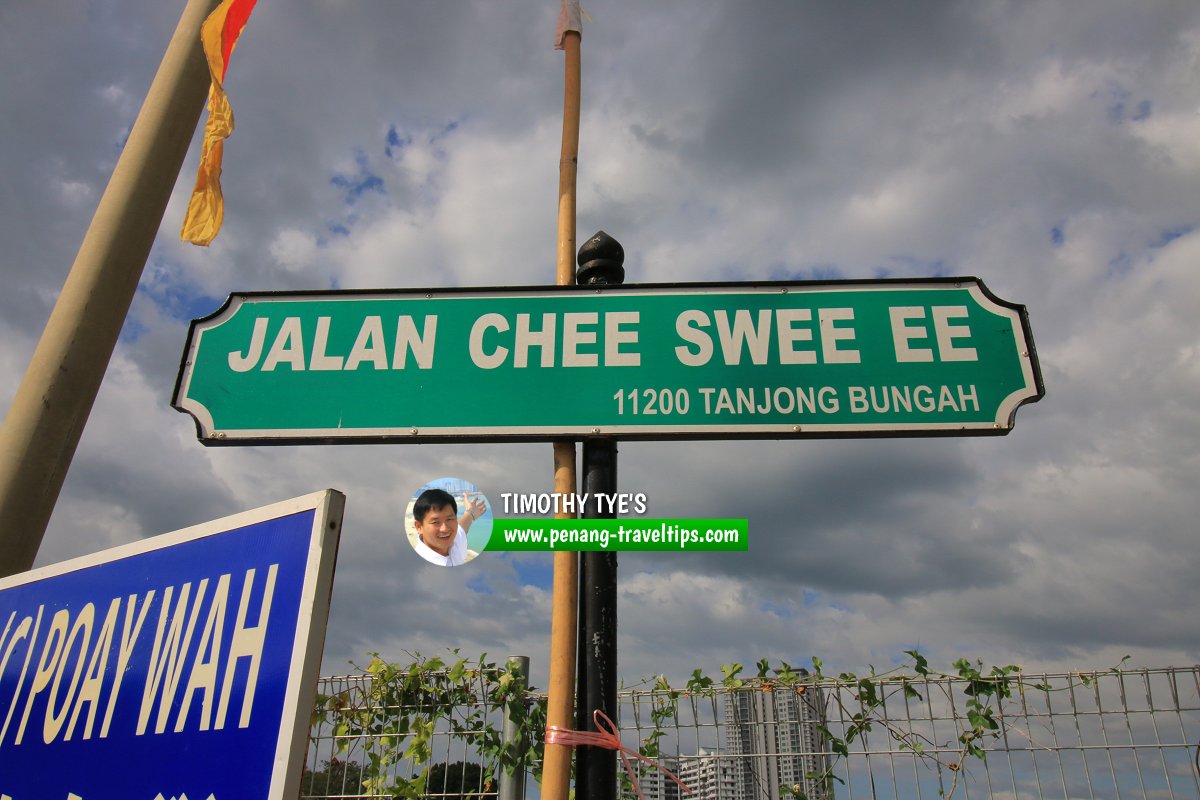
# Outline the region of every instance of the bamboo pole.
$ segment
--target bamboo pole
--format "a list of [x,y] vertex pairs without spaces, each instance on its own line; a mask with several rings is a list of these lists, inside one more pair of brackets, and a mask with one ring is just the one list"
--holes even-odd
[[562,144],[560,163],[558,216],[557,285],[570,285],[575,282],[576,266],[576,210],[581,91],[580,34],[569,30],[565,35],[564,44],[566,57]]
[[122,327],[201,112],[211,79],[200,41],[200,26],[219,0],[189,0],[157,72],[0,431],[0,577],[31,568]]
[[[552,594],[551,647],[549,666],[547,725],[570,729],[574,727],[573,703],[575,690],[578,583],[578,553],[557,551],[554,555],[554,572]],[[557,285],[571,285],[575,280],[576,196],[580,110],[580,34],[569,30],[563,41],[566,58],[562,145],[560,163],[557,244]],[[543,800],[568,800],[572,748],[559,744],[546,744],[542,790]],[[563,494],[575,494],[577,481],[575,442],[559,441],[553,443],[554,461],[554,491]],[[556,517],[565,518],[574,515],[563,512]]]

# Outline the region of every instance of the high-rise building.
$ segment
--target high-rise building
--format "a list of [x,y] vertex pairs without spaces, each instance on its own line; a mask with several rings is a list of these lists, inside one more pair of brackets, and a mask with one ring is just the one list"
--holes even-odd
[[678,776],[683,783],[691,790],[691,794],[684,795],[685,800],[723,800],[733,797],[737,787],[737,769],[734,759],[723,757],[713,751],[701,748],[695,757],[680,757]]
[[714,749],[700,748],[695,755],[663,756],[657,763],[676,775],[691,791],[686,794],[660,770],[636,767],[644,800],[781,800],[803,792],[809,800],[834,800],[828,781],[813,777],[827,771],[831,762],[827,745],[817,727],[824,723],[824,703],[820,690],[812,686],[777,687],[732,690],[723,696],[723,718],[720,722],[720,748]]
[[[634,768],[635,772],[642,773],[638,780],[642,795],[645,800],[680,800],[681,793],[677,784],[672,781],[659,769],[647,769],[638,763]],[[667,756],[662,756],[656,760],[660,767],[678,775],[680,767],[680,759]],[[621,797],[630,798],[637,798],[633,792],[624,792]]]
[[645,800],[732,800],[736,794],[739,773],[735,759],[727,755],[720,755],[715,750],[700,748],[696,755],[682,755],[678,757],[665,757],[658,759],[659,765],[675,774],[688,789],[689,793],[684,793],[679,786],[660,770],[643,770],[644,774],[638,781]]
[[811,800],[832,800],[828,782],[811,777],[829,769],[830,759],[817,726],[824,723],[824,704],[819,690],[810,686],[744,689],[725,694],[723,729],[726,753],[738,757],[732,760],[734,794],[721,800],[780,800],[786,793],[781,787],[790,787],[792,793],[802,792]]

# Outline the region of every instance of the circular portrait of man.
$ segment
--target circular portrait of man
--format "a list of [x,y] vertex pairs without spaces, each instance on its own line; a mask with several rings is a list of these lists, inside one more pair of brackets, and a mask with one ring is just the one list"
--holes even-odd
[[486,545],[491,533],[493,518],[490,505],[483,493],[473,483],[457,478],[440,478],[421,487],[410,501],[405,516],[405,526],[409,543],[417,554],[428,562],[442,566],[457,566],[472,560]]

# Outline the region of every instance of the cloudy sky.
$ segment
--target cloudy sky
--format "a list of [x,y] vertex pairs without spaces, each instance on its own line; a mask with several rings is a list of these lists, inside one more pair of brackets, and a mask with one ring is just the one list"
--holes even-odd
[[[1038,669],[1108,668],[1128,653],[1136,665],[1195,664],[1200,658],[1200,491],[1200,321],[1200,6],[1175,0],[1007,1],[887,3],[605,0],[586,4],[578,237],[604,228],[626,247],[627,282],[978,276],[1001,298],[1027,305],[1044,375],[1046,398],[1019,411],[1013,432],[999,438],[627,443],[620,447],[620,490],[647,493],[650,517],[748,517],[748,554],[621,554],[619,670],[625,681],[766,658],[856,670],[888,664],[914,645],[943,667],[962,655]],[[245,32],[226,80],[238,126],[225,151],[226,228],[207,250],[179,242],[177,233],[200,151],[194,142],[38,559],[41,565],[331,486],[349,496],[324,671],[339,672],[373,652],[528,654],[543,677],[549,649],[551,555],[485,555],[460,570],[432,568],[413,555],[396,525],[412,492],[435,476],[465,477],[489,494],[551,491],[549,444],[203,448],[191,419],[168,406],[190,319],[212,313],[231,291],[548,284],[553,281],[564,55],[552,49],[555,0],[404,2],[393,0],[262,0]],[[0,8],[0,236],[0,411],[10,402],[183,5],[143,0],[45,0]]]

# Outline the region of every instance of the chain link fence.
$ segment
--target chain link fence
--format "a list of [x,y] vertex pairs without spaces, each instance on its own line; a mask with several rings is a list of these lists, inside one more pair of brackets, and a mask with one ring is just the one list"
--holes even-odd
[[[686,795],[658,769],[638,767],[638,783],[646,800],[781,800],[803,796],[813,800],[869,798],[969,798],[1099,800],[1200,798],[1200,665],[1195,667],[1017,675],[1008,685],[1012,692],[991,701],[994,729],[981,722],[970,700],[979,698],[968,679],[933,675],[870,679],[868,692],[860,680],[806,679],[791,685],[763,682],[685,690],[663,688],[620,692],[617,720],[625,746],[650,754],[690,788]],[[409,747],[413,734],[385,726],[372,730],[345,724],[346,714],[329,714],[329,699],[310,740],[303,798],[379,798],[393,795],[365,790],[362,778],[376,768],[382,751],[407,754],[387,763],[387,770],[406,779],[427,775],[427,784],[408,794],[442,798],[485,798],[505,791],[500,800],[538,797],[537,782],[501,787],[506,772],[482,755],[464,721],[498,733],[506,715],[495,708],[465,707],[431,723],[427,759],[414,759]],[[319,692],[349,708],[370,698],[370,676],[323,678]],[[375,719],[411,717],[411,709],[397,708],[374,714]],[[544,703],[544,696],[527,694],[523,703]],[[463,696],[484,698],[482,689]],[[628,784],[621,793],[634,797]]]
[[[386,670],[376,673],[321,678],[301,786],[300,798],[357,798],[408,797],[522,800],[525,794],[525,770],[504,770],[502,762],[523,744],[527,745],[532,731],[519,729],[528,709],[542,706],[542,699],[523,687],[529,659],[517,658],[504,667],[438,669],[396,673]],[[544,727],[535,714],[525,727]]]
[[[811,798],[1035,798],[1200,798],[1200,667],[1021,675],[1011,683],[1012,695],[995,703],[996,729],[979,733],[969,714],[970,682],[957,677],[929,676],[885,679],[873,682],[874,707],[866,701],[858,681],[821,680],[794,685],[683,693],[676,701],[664,690],[622,694],[620,724],[631,740],[644,740],[660,728],[667,733],[657,741],[667,766],[698,778],[690,785],[699,797],[726,800],[772,800],[802,793]],[[676,800],[676,787],[658,775],[647,775],[647,800]],[[668,727],[652,723],[672,702],[678,706]],[[814,781],[812,776],[831,771],[833,781]],[[845,747],[840,759],[834,756],[838,745]]]

